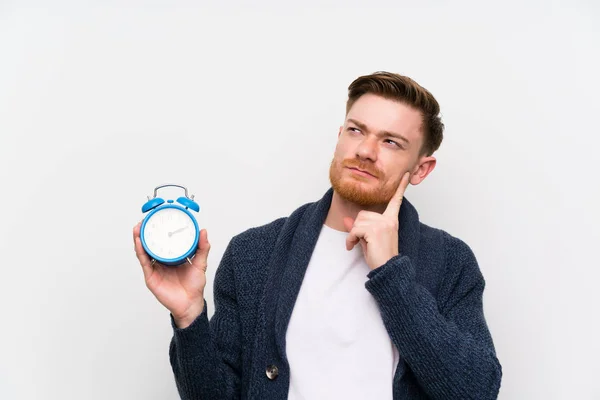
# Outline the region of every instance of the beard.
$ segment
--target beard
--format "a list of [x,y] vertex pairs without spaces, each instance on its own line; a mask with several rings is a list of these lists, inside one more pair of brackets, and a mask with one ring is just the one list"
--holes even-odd
[[[329,176],[331,184],[334,190],[339,196],[345,200],[363,207],[368,207],[384,205],[390,201],[395,191],[394,188],[386,187],[385,183],[382,179],[382,173],[376,169],[372,163],[365,163],[355,159],[349,159],[341,162],[334,157],[330,166]],[[371,174],[376,178],[363,176],[356,174],[343,176],[347,171],[343,171],[347,168],[357,168]]]

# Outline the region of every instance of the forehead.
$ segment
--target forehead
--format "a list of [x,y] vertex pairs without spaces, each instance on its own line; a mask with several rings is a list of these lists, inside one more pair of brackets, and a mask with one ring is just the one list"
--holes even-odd
[[422,137],[421,129],[422,121],[421,113],[417,110],[407,105],[394,100],[387,99],[373,94],[366,94],[362,96],[353,104],[346,117],[346,123],[349,118],[357,120],[364,124],[373,132],[388,131],[401,134],[407,138],[412,143],[418,140]]

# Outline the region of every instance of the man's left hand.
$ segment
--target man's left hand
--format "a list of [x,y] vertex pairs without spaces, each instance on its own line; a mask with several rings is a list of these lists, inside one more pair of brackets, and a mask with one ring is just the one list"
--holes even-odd
[[364,210],[359,212],[355,220],[349,217],[344,217],[344,224],[346,229],[349,233],[346,241],[347,250],[352,250],[360,241],[366,261],[372,271],[385,263],[390,259],[399,254],[398,247],[398,233],[399,227],[398,216],[405,192],[410,179],[410,174],[408,171],[403,177],[395,193],[382,214]]

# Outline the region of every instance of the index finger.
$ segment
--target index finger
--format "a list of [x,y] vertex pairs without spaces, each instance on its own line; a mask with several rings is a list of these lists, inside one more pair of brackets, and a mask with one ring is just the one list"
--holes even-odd
[[401,205],[404,197],[405,192],[410,180],[410,172],[406,172],[403,176],[401,181],[394,195],[387,205],[386,209],[383,214],[384,215],[396,218],[400,210]]

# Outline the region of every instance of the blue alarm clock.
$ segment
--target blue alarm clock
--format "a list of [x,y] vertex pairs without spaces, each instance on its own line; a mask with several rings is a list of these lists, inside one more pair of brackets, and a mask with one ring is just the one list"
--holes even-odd
[[[195,253],[198,245],[200,229],[195,217],[189,210],[199,212],[199,205],[193,200],[194,196],[189,197],[187,189],[183,186],[171,184],[165,184],[155,188],[153,199],[148,196],[148,200],[142,207],[142,213],[150,212],[143,220],[140,231],[140,235],[142,246],[151,259],[153,263],[158,262],[167,266],[178,266],[188,261],[191,265],[191,259]],[[165,200],[157,197],[157,190],[170,186],[183,188],[186,194],[176,200],[177,204],[172,200]]]

